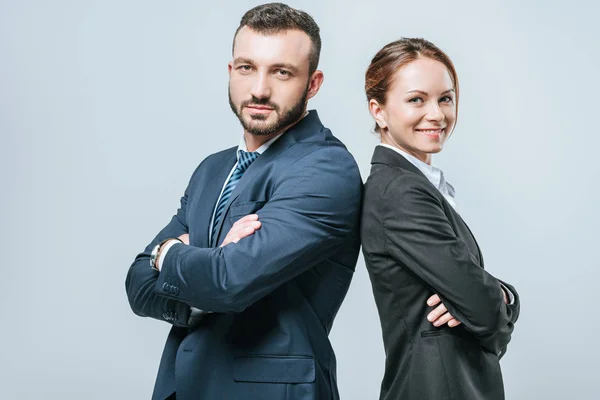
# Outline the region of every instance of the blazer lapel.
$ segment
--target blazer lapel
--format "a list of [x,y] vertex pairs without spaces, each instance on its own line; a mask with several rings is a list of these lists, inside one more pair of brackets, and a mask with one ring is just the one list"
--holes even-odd
[[215,163],[216,167],[206,172],[207,178],[203,180],[204,185],[201,189],[201,194],[195,205],[195,212],[197,212],[197,217],[193,219],[196,224],[196,236],[194,240],[196,246],[204,248],[210,247],[209,236],[210,224],[216,204],[226,179],[237,160],[237,147],[226,153],[223,161]]
[[256,180],[260,173],[264,170],[266,166],[272,162],[294,144],[306,137],[312,134],[323,127],[315,110],[311,110],[307,116],[287,131],[277,140],[248,167],[234,189],[218,223],[215,234],[220,237],[223,224],[230,207],[235,200],[248,185]]

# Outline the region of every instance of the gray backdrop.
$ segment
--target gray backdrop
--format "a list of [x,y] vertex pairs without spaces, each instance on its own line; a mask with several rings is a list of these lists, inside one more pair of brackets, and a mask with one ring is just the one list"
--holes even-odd
[[[227,104],[227,70],[233,34],[243,13],[258,1],[223,2],[146,0],[50,1],[0,0],[0,10],[1,244],[0,398],[5,399],[149,399],[169,324],[137,317],[129,309],[124,288],[125,274],[132,260],[170,218],[195,166],[210,153],[237,144],[242,130]],[[594,1],[362,1],[291,1],[290,5],[309,11],[321,26],[323,43],[321,67],[326,77],[321,91],[310,105],[353,153],[366,179],[372,150],[377,143],[363,93],[364,73],[370,59],[381,46],[402,36],[424,36],[447,51],[456,64],[462,86],[458,125],[443,154],[433,158],[457,189],[459,209],[478,238],[490,272],[516,285],[522,296],[522,314],[503,364],[508,399],[597,399],[598,318],[597,307],[599,200],[600,169],[597,162],[600,85],[598,80],[600,7]],[[383,370],[381,332],[362,255],[351,287],[330,336],[338,357],[340,390],[343,399],[376,399]]]

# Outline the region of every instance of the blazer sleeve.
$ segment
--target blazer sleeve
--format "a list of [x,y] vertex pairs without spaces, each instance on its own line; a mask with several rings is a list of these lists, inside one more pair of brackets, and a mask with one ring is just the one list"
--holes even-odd
[[392,180],[382,195],[381,203],[381,216],[385,234],[387,250],[394,259],[413,273],[436,293],[453,316],[463,323],[465,329],[473,334],[479,341],[481,345],[496,354],[502,355],[510,339],[518,313],[518,295],[512,286],[506,284],[516,297],[514,306],[510,306],[504,303],[500,281],[490,274],[480,265],[477,257],[470,252],[464,241],[457,236],[444,211],[441,199],[432,188],[425,187],[418,177],[403,173]]
[[[155,286],[155,292],[170,298],[177,299],[197,308],[217,312],[240,312],[268,294],[278,287],[331,256],[356,228],[359,221],[362,182],[356,165],[351,155],[342,146],[327,146],[314,151],[295,162],[279,174],[271,198],[257,213],[262,224],[260,229],[250,236],[222,247],[214,248],[201,248],[179,244],[172,246],[164,259],[158,281]],[[164,287],[175,286],[177,290],[166,293]]]
[[155,245],[168,238],[177,237],[189,231],[186,221],[186,212],[188,193],[187,188],[181,200],[179,208],[171,220],[156,236],[143,252],[137,256],[128,271],[125,285],[129,303],[134,313],[140,316],[149,317],[168,322],[176,326],[187,327],[190,314],[190,306],[183,302],[162,296],[153,290],[159,277],[159,272],[151,268],[149,261],[151,252]]
[[500,282],[513,294],[514,298],[513,303],[507,306],[512,312],[511,314],[510,323],[505,327],[501,327],[498,332],[487,339],[487,347],[492,347],[498,350],[498,354],[500,358],[506,353],[508,343],[510,342],[512,332],[514,329],[514,325],[517,321],[520,313],[520,297],[516,289],[510,284],[501,280]]

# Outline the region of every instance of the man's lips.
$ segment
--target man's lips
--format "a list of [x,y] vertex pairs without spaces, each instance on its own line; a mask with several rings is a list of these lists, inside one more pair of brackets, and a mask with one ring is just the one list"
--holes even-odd
[[264,112],[271,111],[274,109],[272,108],[267,106],[255,105],[247,105],[246,108],[248,108],[253,111]]

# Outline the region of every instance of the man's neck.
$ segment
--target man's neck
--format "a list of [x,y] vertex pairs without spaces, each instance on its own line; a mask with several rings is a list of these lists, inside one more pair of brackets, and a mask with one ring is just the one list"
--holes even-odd
[[268,135],[255,135],[251,134],[244,130],[244,136],[246,147],[248,152],[253,152],[260,148],[264,144],[281,133],[279,132]]

